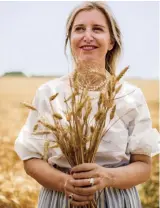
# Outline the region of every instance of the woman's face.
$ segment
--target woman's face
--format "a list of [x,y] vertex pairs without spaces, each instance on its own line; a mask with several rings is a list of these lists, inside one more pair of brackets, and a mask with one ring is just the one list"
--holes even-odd
[[70,40],[71,46],[72,54],[78,58],[78,60],[83,60],[88,61],[90,60],[102,63],[105,64],[105,56],[108,50],[110,50],[113,48],[113,44],[111,42],[109,30],[106,19],[103,13],[95,9],[88,11],[82,11],[76,15],[72,28]]

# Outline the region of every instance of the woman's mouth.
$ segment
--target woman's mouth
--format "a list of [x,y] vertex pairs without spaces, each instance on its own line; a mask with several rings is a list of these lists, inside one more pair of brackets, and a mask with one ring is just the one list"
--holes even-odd
[[93,46],[89,45],[91,46],[83,46],[79,48],[83,49],[81,50],[88,51],[94,50],[99,47]]

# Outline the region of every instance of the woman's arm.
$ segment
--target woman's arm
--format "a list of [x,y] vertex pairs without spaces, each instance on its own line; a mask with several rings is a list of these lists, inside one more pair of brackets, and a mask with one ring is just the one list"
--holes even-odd
[[143,183],[149,179],[151,174],[151,157],[144,155],[136,155],[136,154],[131,156],[131,160],[129,165],[121,167],[115,168],[107,168],[106,171],[106,175],[113,180],[109,182],[111,185],[113,187],[121,189],[125,189],[130,188],[139,184]]
[[46,162],[40,159],[36,159],[35,158],[31,159],[24,161],[24,166],[26,173],[36,180],[39,183],[43,186],[49,189],[57,191],[64,192],[67,197],[71,194],[74,194],[74,198],[72,202],[73,205],[78,206],[84,206],[88,204],[94,197],[95,196],[91,194],[87,194],[87,196],[84,196],[80,194],[76,194],[74,188],[69,182],[71,180],[73,180],[73,176],[66,174],[52,167]]
[[52,167],[46,162],[40,159],[34,158],[27,160],[24,161],[24,168],[27,174],[31,176],[33,178],[39,183],[43,186],[47,188],[52,190],[64,192],[64,185],[67,179],[72,179],[72,176],[71,176],[60,171]]

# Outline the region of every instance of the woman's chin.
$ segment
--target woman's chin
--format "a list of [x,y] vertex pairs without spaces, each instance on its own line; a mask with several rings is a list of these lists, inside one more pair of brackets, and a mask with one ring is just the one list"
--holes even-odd
[[86,61],[91,62],[96,60],[96,58],[92,56],[83,56],[85,57],[81,57],[80,60],[82,61]]

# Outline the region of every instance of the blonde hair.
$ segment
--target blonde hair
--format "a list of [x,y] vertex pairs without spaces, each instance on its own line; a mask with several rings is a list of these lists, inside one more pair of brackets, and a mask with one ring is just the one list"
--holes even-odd
[[70,40],[71,34],[72,29],[74,21],[78,13],[82,11],[89,11],[95,9],[96,9],[102,12],[106,18],[109,28],[111,39],[114,43],[114,48],[113,46],[112,50],[108,51],[105,58],[105,67],[107,71],[113,75],[115,75],[117,61],[121,54],[122,50],[121,32],[119,27],[108,6],[108,5],[103,2],[92,1],[88,1],[81,4],[77,7],[73,9],[67,20],[66,26],[66,30],[65,49],[65,54],[66,52],[66,51],[68,40]]

